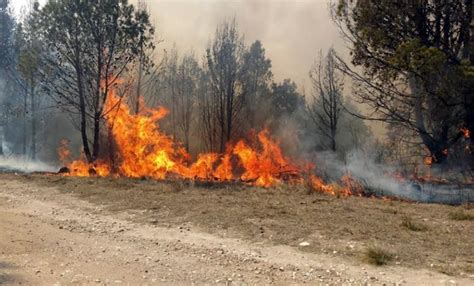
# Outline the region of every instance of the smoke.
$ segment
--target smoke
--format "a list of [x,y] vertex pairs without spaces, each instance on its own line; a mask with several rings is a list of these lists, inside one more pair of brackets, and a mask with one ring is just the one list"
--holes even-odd
[[337,159],[335,154],[330,152],[323,152],[316,155],[315,161],[319,163],[316,168],[331,180],[336,180],[345,174],[349,174],[363,185],[367,195],[384,196],[393,197],[405,200],[426,203],[434,203],[451,204],[455,205],[474,201],[474,192],[473,188],[461,187],[451,184],[447,185],[432,183],[425,183],[414,181],[396,179],[394,175],[397,171],[396,167],[391,167],[381,164],[376,163],[374,157],[360,150],[354,150],[347,154],[344,161]]
[[33,161],[20,156],[0,156],[0,172],[19,172],[23,173],[44,172],[57,172],[58,167],[43,162],[37,161]]
[[349,54],[329,13],[329,0],[275,0],[257,1],[244,0],[224,1],[204,0],[158,1],[146,0],[147,5],[156,26],[158,38],[164,41],[158,45],[158,49],[170,49],[175,43],[179,50],[184,51],[194,50],[198,56],[203,54],[216,28],[224,19],[236,18],[240,32],[245,35],[245,42],[249,45],[256,40],[260,40],[266,50],[267,55],[272,61],[272,70],[278,82],[289,77],[301,87],[308,83],[308,72],[314,59],[322,48],[324,52],[333,46],[347,58]]
[[392,196],[404,199],[427,202],[429,201],[429,196],[421,191],[418,186],[408,183],[404,183],[398,180],[391,175],[395,173],[395,168],[375,163],[372,158],[365,156],[360,152],[354,151],[347,156],[347,163],[345,167],[349,173],[363,183],[367,187],[369,192],[371,192],[375,195],[384,196]]

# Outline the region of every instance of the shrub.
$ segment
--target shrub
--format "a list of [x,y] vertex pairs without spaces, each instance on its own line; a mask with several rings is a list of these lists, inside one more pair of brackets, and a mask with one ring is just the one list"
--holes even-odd
[[379,247],[372,247],[374,246],[367,248],[364,254],[364,257],[367,263],[379,266],[385,265],[389,263],[393,258],[393,254]]
[[457,210],[450,213],[449,214],[450,219],[454,220],[463,221],[473,221],[474,219],[474,214],[468,212],[462,209],[457,209]]
[[427,230],[427,227],[424,225],[414,222],[410,217],[406,216],[405,215],[402,219],[402,221],[401,225],[406,228],[412,231],[423,231]]

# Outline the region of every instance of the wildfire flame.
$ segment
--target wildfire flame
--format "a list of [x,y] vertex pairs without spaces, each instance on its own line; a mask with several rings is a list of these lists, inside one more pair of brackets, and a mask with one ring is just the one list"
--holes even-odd
[[465,127],[461,128],[460,130],[462,133],[465,139],[466,137],[466,139],[470,138],[471,134],[469,129]]
[[223,182],[238,179],[258,186],[269,187],[278,184],[283,180],[300,179],[303,170],[284,156],[276,141],[271,138],[267,129],[258,133],[254,144],[250,144],[243,139],[239,141],[234,145],[228,144],[226,154],[209,153],[199,154],[195,162],[191,162],[191,157],[182,147],[166,134],[160,131],[158,122],[168,114],[167,110],[161,107],[156,109],[146,108],[138,114],[133,114],[125,103],[124,104],[112,89],[105,104],[105,109],[110,111],[105,117],[119,155],[119,161],[116,168],[112,168],[112,164],[106,161],[97,161],[90,165],[84,158],[70,163],[70,153],[66,139],[62,141],[58,151],[60,160],[67,165],[71,176],[108,176],[116,169],[119,175],[134,178],[146,177],[160,180],[172,176],[186,179]]
[[326,184],[320,177],[314,175],[310,175],[309,179],[310,183],[310,186],[313,191],[318,192],[345,197],[355,195],[363,195],[364,187],[356,180],[349,175],[345,175],[341,178],[341,182],[339,183]]

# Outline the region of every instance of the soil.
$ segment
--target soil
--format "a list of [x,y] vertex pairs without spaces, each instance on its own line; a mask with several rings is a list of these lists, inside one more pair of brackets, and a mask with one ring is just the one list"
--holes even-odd
[[[225,185],[197,185],[180,181],[162,182],[147,180],[83,178],[39,175],[0,174],[0,284],[54,285],[87,284],[107,285],[206,284],[231,285],[264,284],[401,285],[474,285],[474,220],[453,220],[449,214],[460,211],[474,215],[473,205],[453,206],[425,204],[357,197],[340,198],[317,194],[309,194],[303,189],[287,186],[267,190],[235,184]],[[374,266],[366,262],[365,253],[372,246],[390,253],[393,259],[383,266]],[[406,221],[418,227],[408,227]]]

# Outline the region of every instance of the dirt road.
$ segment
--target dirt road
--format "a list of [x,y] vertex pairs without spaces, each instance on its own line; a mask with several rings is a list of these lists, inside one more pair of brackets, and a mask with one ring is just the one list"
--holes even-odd
[[396,265],[377,267],[349,260],[330,254],[317,254],[305,252],[295,247],[254,242],[237,238],[218,236],[200,231],[191,224],[160,226],[152,221],[138,224],[133,218],[138,215],[136,209],[110,213],[103,205],[90,203],[75,196],[13,175],[2,175],[0,179],[0,284],[13,285],[21,284],[26,285],[119,285],[196,284],[244,285],[253,284],[317,284],[424,285],[473,285],[474,278],[448,276],[428,269],[414,270]]

